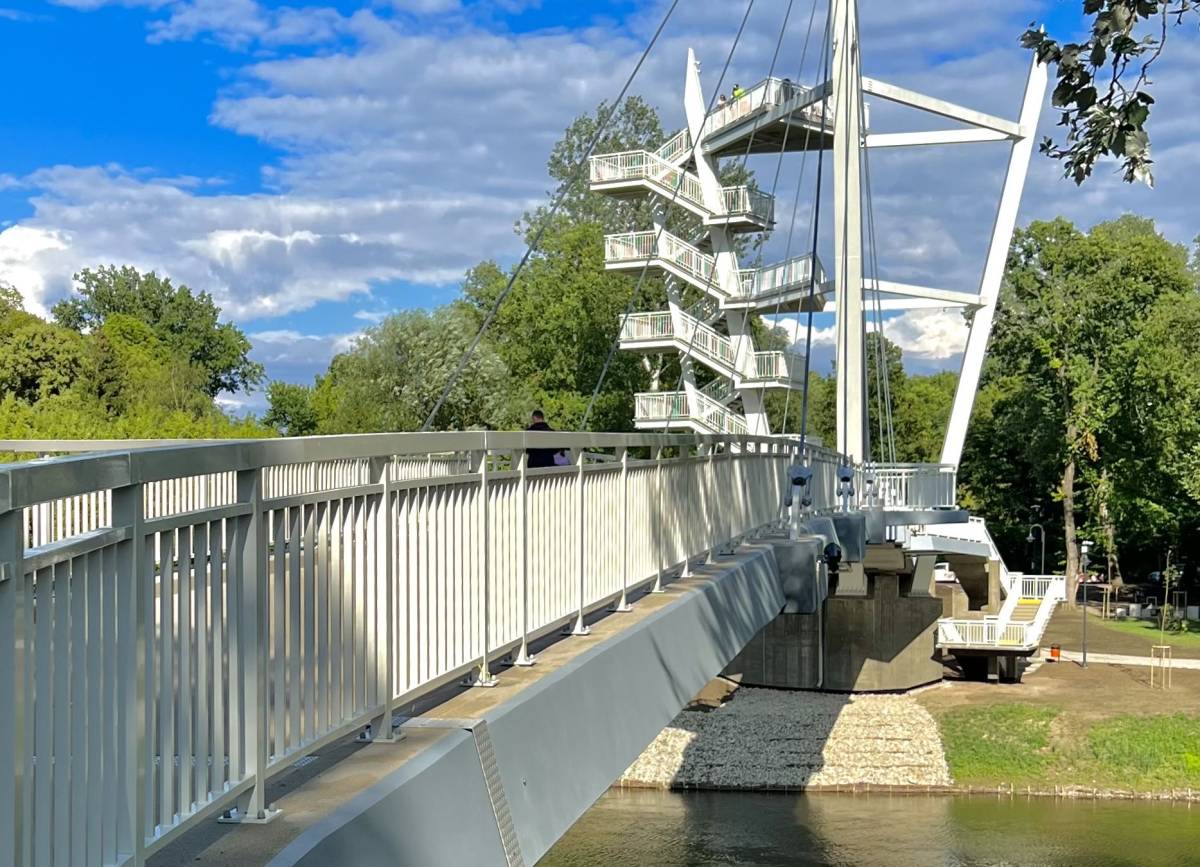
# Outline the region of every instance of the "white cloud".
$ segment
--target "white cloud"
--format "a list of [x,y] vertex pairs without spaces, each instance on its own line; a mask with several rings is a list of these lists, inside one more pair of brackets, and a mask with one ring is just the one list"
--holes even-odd
[[[150,40],[213,39],[254,53],[214,98],[211,122],[279,150],[281,157],[262,167],[265,191],[251,196],[223,193],[206,179],[155,178],[131,166],[54,167],[0,183],[33,188],[33,215],[0,232],[0,277],[21,286],[35,305],[46,305],[69,290],[71,273],[86,265],[118,261],[151,268],[213,293],[235,319],[261,321],[327,301],[354,301],[366,311],[426,304],[429,297],[381,297],[393,281],[444,286],[482,258],[512,259],[520,253],[512,222],[545,195],[545,154],[571,118],[615,94],[666,5],[663,0],[645,5],[622,22],[602,21],[572,32],[509,33],[488,19],[482,5],[446,0],[393,0],[404,12],[441,17],[424,23],[366,8],[348,16],[323,7],[267,8],[246,0],[121,0],[148,10]],[[1005,166],[1003,145],[872,152],[871,167],[881,278],[970,291],[976,289]],[[1003,116],[1015,117],[1029,61],[1016,36],[1044,4],[1023,2],[974,7],[968,15],[952,0],[863,1],[865,73]],[[1200,41],[1180,30],[1156,71],[1158,103],[1152,117],[1159,186],[1155,192],[1130,188],[1105,173],[1079,191],[1059,178],[1059,165],[1035,156],[1021,218],[1064,215],[1088,224],[1132,209],[1154,215],[1171,238],[1187,240],[1197,231],[1193,210],[1200,156],[1190,145],[1200,134],[1200,93],[1190,87]],[[744,7],[710,0],[683,3],[634,88],[662,108],[666,127],[678,127],[685,49],[697,48],[707,88],[714,88]],[[782,8],[757,5],[721,89],[762,78],[774,49]],[[889,322],[914,358],[948,358],[954,337],[945,318],[921,310]],[[876,130],[937,128],[948,124],[871,99],[872,123]],[[794,14],[778,73],[795,78],[808,15]],[[789,215],[799,159],[789,158],[780,179],[777,213]],[[814,166],[809,162],[795,237],[805,239]],[[764,262],[780,258],[788,244],[782,224],[766,247]],[[750,161],[765,186],[774,173],[775,159],[764,155]],[[819,46],[813,40],[802,79],[813,80]],[[75,8],[96,8],[109,0],[64,0]],[[826,258],[832,235],[826,222],[820,241]],[[1053,132],[1056,114],[1047,110],[1042,129]],[[319,44],[316,54],[286,47]],[[816,343],[832,338],[832,330],[821,328]]]
[[56,264],[68,255],[69,237],[58,231],[15,224],[0,232],[0,279],[20,289],[26,310],[44,315],[47,311],[46,299],[49,294],[46,273],[55,270]]
[[[915,309],[884,320],[883,331],[885,337],[900,347],[906,357],[924,360],[949,360],[964,351],[967,333],[967,326],[960,311],[956,309]],[[868,330],[876,330],[876,323],[872,322],[868,324]]]

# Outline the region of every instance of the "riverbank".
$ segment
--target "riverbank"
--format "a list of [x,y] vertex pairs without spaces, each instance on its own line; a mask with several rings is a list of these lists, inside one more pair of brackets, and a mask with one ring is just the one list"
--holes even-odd
[[750,689],[736,690],[717,706],[693,705],[664,730],[620,779],[619,786],[680,789],[829,791],[1021,795],[1081,798],[1200,801],[1200,671],[1175,671],[1174,689],[1168,692],[1149,688],[1148,669],[1122,665],[1043,664],[1020,684],[1004,685],[951,681],[908,695],[842,695]]

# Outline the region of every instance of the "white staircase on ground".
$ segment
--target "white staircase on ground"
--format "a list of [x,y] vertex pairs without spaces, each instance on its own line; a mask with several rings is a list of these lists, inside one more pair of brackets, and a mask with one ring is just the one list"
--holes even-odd
[[1012,572],[1010,582],[1006,589],[1007,597],[999,614],[975,618],[941,618],[938,623],[938,645],[945,649],[958,649],[1030,653],[1036,651],[1055,608],[1065,599],[1065,576],[1024,575]]

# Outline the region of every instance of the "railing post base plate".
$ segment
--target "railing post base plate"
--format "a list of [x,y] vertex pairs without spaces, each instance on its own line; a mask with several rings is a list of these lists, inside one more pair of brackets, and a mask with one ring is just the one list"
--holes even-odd
[[273,821],[282,814],[282,810],[269,808],[264,811],[261,816],[254,816],[236,809],[231,810],[218,816],[217,822],[223,824],[237,824],[264,825]]

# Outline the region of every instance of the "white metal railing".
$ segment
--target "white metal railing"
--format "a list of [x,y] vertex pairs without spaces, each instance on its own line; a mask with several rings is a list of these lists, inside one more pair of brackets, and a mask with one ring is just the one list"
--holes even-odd
[[956,469],[954,465],[944,464],[873,464],[861,470],[856,486],[862,497],[863,505],[877,505],[886,508],[940,508],[956,506]]
[[718,376],[704,386],[698,389],[701,393],[718,402],[723,403],[732,397],[735,391],[733,382],[729,379]]
[[662,422],[685,419],[689,417],[687,397],[686,391],[668,391],[666,392],[654,392],[636,393],[635,398],[635,420],[642,422]]
[[737,355],[731,338],[718,332],[714,329],[681,311],[678,339],[688,345],[700,358],[735,371],[737,366],[736,359]]
[[669,339],[681,343],[698,357],[714,366],[727,371],[736,370],[736,353],[731,338],[718,332],[685,312],[680,311],[680,329],[675,328],[670,311],[655,311],[630,314],[621,316],[620,340],[628,342],[664,340]]
[[717,319],[721,309],[719,301],[710,295],[704,294],[693,304],[685,310],[687,314],[698,320],[709,324]]
[[[780,291],[785,291],[799,287],[807,287],[813,276],[813,256],[806,254],[759,269],[743,269],[739,270],[741,298],[753,298]],[[816,272],[817,284],[825,282],[824,272],[818,258]]]
[[667,232],[644,231],[609,235],[605,236],[605,259],[607,263],[639,262],[656,258],[674,266],[699,286],[719,292],[720,286],[714,275],[715,259],[679,238]]
[[[594,184],[634,181],[644,181],[658,186],[660,194],[680,199],[709,215],[714,213],[704,198],[703,187],[698,176],[681,168],[649,151],[635,150],[593,156],[589,158],[589,181]],[[751,215],[764,222],[773,221],[774,199],[769,195],[743,185],[722,188],[722,216]]]
[[[0,839],[8,863],[94,865],[142,861],[184,831],[236,806],[253,817],[263,813],[267,780],[302,756],[373,722],[378,733],[389,733],[393,709],[466,675],[488,676],[489,664],[663,576],[666,569],[779,520],[787,467],[799,457],[796,443],[781,438],[484,432],[440,434],[390,434],[227,443],[147,449],[0,467]],[[28,543],[27,509],[102,493],[112,504],[106,525],[35,547]],[[153,486],[193,487],[192,479],[233,478],[232,495],[207,506],[184,497],[155,512],[146,499]],[[522,458],[528,448],[566,449],[576,457],[573,466],[527,469]],[[445,454],[453,455],[447,474],[412,477]],[[817,468],[836,465],[840,458],[811,447],[806,458]],[[834,508],[836,499],[818,484],[818,508]],[[607,449],[616,454],[596,463],[586,455]]]
[[747,214],[767,223],[774,222],[774,200],[772,196],[746,186],[733,186],[722,188],[724,210],[725,214],[730,216]]
[[684,170],[651,152],[643,150],[636,150],[593,156],[589,158],[590,183],[600,183],[626,181],[645,181],[653,183],[665,189],[668,195],[677,194],[681,198],[707,211],[703,195],[703,188],[698,176]]
[[[32,549],[111,525],[112,502],[111,491],[102,490],[42,503],[25,508],[26,544]],[[145,518],[151,519],[233,503],[236,499],[236,475],[231,472],[175,478],[144,485]],[[329,461],[302,468],[295,466],[271,467],[264,470],[264,485],[269,496],[285,496],[306,489],[321,489],[361,483],[367,476],[367,467],[360,461]],[[419,459],[396,457],[391,466],[392,478],[398,481],[449,475],[467,471],[470,462],[463,456],[430,454]]]
[[[938,623],[938,644],[943,647],[968,647],[1009,649],[1031,651],[1037,648],[1056,606],[1065,599],[1065,578],[1061,576],[1026,576],[1014,574],[1009,596],[998,615],[989,615],[979,619],[963,618],[941,618]],[[1012,620],[1013,615],[1021,599],[1037,599],[1038,606],[1035,616],[1030,620]],[[1020,593],[1014,592],[1017,588],[1020,581]]]
[[749,430],[746,419],[715,400],[700,392],[695,393],[695,411],[694,416],[707,428],[723,434],[741,436],[748,434]]
[[671,339],[674,337],[674,327],[670,311],[653,311],[628,314],[621,316],[620,341],[651,341]]
[[691,151],[693,147],[690,132],[686,127],[667,140],[655,153],[660,159],[673,163],[677,161],[679,157]]
[[803,374],[804,356],[800,354],[786,351],[769,351],[754,353],[755,373],[755,379],[801,381]]
[[[703,138],[725,127],[743,120],[763,110],[780,106],[787,102],[800,99],[810,93],[811,89],[786,80],[773,77],[760,82],[747,90],[742,96],[729,100],[710,115],[704,126]],[[801,111],[805,118],[820,124],[822,116],[821,100],[819,100]],[[832,126],[832,110],[828,107],[825,111],[826,127]],[[831,107],[833,100],[828,100]]]
[[635,419],[642,422],[664,422],[691,419],[713,433],[735,436],[746,436],[750,432],[745,418],[730,410],[703,392],[696,391],[695,411],[691,411],[687,392],[681,391],[640,393],[635,396]]

